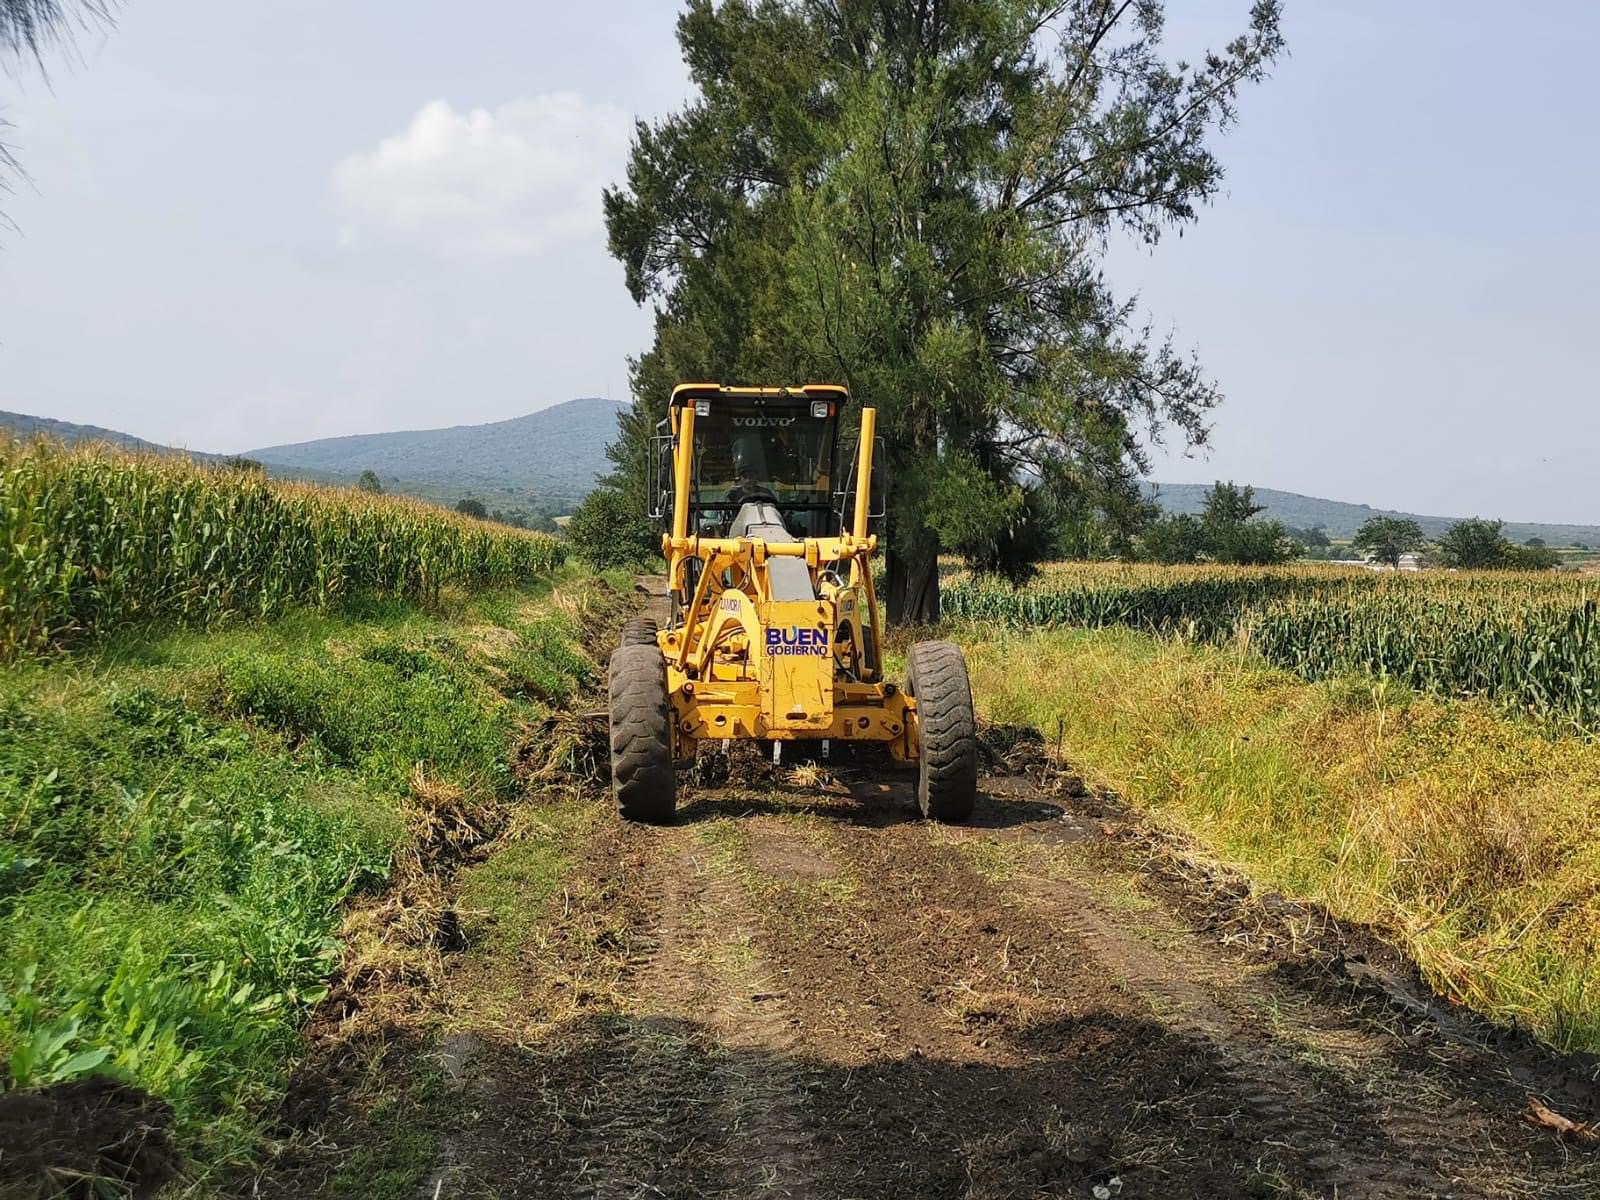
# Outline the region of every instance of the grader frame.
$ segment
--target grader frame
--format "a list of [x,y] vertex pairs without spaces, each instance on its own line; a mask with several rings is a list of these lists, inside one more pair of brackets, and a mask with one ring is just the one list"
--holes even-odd
[[617,806],[626,819],[670,821],[676,806],[675,766],[692,762],[701,743],[757,740],[775,746],[797,741],[879,743],[893,760],[919,767],[918,801],[925,816],[964,821],[972,811],[977,780],[972,699],[961,652],[949,642],[923,642],[912,647],[906,689],[886,679],[871,564],[879,539],[871,530],[876,410],[862,408],[855,464],[844,488],[835,487],[837,427],[850,399],[846,388],[825,383],[778,389],[688,383],[674,388],[660,440],[671,475],[670,501],[657,507],[671,521],[662,538],[673,617],[662,630],[643,620],[630,622],[610,663],[612,776]]

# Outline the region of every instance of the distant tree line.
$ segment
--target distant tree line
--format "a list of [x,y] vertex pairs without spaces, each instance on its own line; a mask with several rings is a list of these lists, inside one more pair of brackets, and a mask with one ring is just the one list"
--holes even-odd
[[1415,519],[1376,515],[1364,522],[1347,548],[1335,546],[1324,528],[1298,529],[1260,516],[1265,507],[1256,502],[1253,488],[1218,481],[1207,496],[1200,514],[1171,514],[1151,519],[1136,542],[1137,558],[1168,564],[1211,562],[1239,565],[1273,565],[1315,553],[1319,557],[1367,560],[1397,567],[1405,556],[1416,554],[1425,564],[1462,569],[1550,570],[1561,564],[1561,555],[1534,536],[1519,546],[1505,536],[1503,521],[1474,518],[1456,522],[1436,541],[1430,542]]
[[467,497],[458,501],[456,511],[461,514],[517,528],[546,532],[557,532],[558,526],[548,513],[536,510],[532,511],[518,508],[506,509],[490,508],[477,498]]
[[[1039,543],[1030,557],[1039,560],[1123,559],[1168,564],[1278,565],[1306,557],[1346,561],[1367,560],[1397,567],[1405,556],[1417,554],[1425,564],[1464,569],[1550,570],[1560,564],[1562,556],[1535,536],[1518,546],[1503,535],[1504,522],[1473,518],[1454,523],[1436,542],[1430,542],[1415,519],[1377,515],[1366,520],[1349,544],[1335,544],[1324,527],[1297,528],[1266,517],[1252,486],[1218,481],[1207,494],[1199,513],[1163,513],[1154,501],[1142,501],[1113,521],[1088,505],[1078,510],[1057,505],[1033,515],[1030,526]],[[644,564],[658,554],[660,533],[626,491],[602,484],[576,509],[565,531],[577,554],[600,568]],[[994,566],[989,570],[1020,584],[1027,574]],[[463,501],[472,515],[485,516],[478,501]],[[622,452],[613,446],[613,459]]]
[[1559,565],[1562,557],[1537,537],[1529,538],[1521,547],[1505,537],[1503,521],[1472,518],[1456,522],[1434,543],[1430,543],[1415,519],[1376,515],[1365,522],[1352,540],[1352,548],[1370,560],[1397,567],[1404,555],[1418,554],[1431,564],[1460,569],[1494,569],[1549,570]]

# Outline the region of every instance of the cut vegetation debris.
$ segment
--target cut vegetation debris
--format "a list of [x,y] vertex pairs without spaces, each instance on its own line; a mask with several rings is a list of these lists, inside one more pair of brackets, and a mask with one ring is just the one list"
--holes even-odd
[[[598,677],[579,635],[620,619],[627,579],[555,579],[467,599],[448,589],[427,610],[392,597],[335,613],[302,612],[240,629],[112,639],[89,656],[15,665],[0,678],[0,1036],[8,1057],[7,1089],[35,1089],[106,1074],[150,1099],[132,1106],[141,1120],[156,1112],[194,1180],[213,1182],[256,1161],[301,1047],[299,1030],[314,1009],[340,1021],[387,986],[426,991],[441,951],[459,943],[461,921],[437,882],[510,823],[527,778],[553,749],[545,728],[560,706]],[[0,1100],[0,1125],[31,1103],[26,1090]],[[0,1153],[0,1193],[27,1166]],[[261,495],[247,479],[233,496]],[[100,1165],[114,1179],[121,1169],[114,1157]],[[71,1156],[53,1166],[83,1170]]]
[[1265,888],[1321,903],[1337,917],[1375,926],[1405,947],[1440,993],[1496,1020],[1523,1026],[1561,1050],[1600,1049],[1600,827],[1593,798],[1600,793],[1600,746],[1583,739],[1550,739],[1478,702],[1437,700],[1381,679],[1353,675],[1311,686],[1235,650],[1166,642],[1127,630],[1018,632],[967,638],[976,695],[989,718],[1035,726],[1092,782],[1110,788]]
[[964,576],[945,586],[941,604],[945,618],[1022,628],[1046,626],[1124,627],[1218,645],[1243,644],[1265,661],[1314,681],[1360,671],[1443,696],[1480,695],[1557,733],[1591,734],[1600,728],[1600,586],[1588,579],[1500,572],[1378,576],[1358,570],[1327,568],[1134,567],[1117,564],[1063,564],[1052,567],[1026,589]]

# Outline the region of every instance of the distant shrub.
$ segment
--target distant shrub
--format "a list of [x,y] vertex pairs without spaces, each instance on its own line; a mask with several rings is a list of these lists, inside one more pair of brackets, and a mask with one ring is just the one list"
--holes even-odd
[[660,534],[623,492],[614,487],[602,485],[591,492],[570,518],[566,532],[574,552],[597,569],[628,567],[649,562],[660,554]]

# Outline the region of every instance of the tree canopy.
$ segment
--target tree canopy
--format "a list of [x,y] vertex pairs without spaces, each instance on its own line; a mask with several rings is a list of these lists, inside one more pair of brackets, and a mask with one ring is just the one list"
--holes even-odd
[[690,0],[677,34],[697,94],[677,114],[636,129],[625,183],[604,195],[609,242],[636,300],[657,306],[655,344],[634,364],[633,389],[641,410],[624,428],[627,457],[643,465],[644,437],[680,378],[771,384],[833,379],[879,409],[893,480],[887,557],[889,614],[899,620],[937,614],[937,554],[953,550],[983,567],[1016,573],[1053,542],[1045,526],[1093,513],[1119,539],[1148,511],[1137,491],[1150,446],[1165,435],[1202,443],[1218,391],[1195,360],[1158,335],[1104,279],[1100,267],[1110,237],[1128,233],[1149,243],[1193,220],[1223,180],[1211,135],[1235,119],[1239,90],[1261,78],[1282,48],[1278,0],[1255,0],[1237,38],[1191,65],[1162,56],[1162,0]]
[[1369,518],[1364,522],[1352,540],[1353,548],[1365,554],[1375,561],[1397,568],[1402,556],[1417,550],[1426,544],[1425,536],[1418,522],[1412,519],[1379,515]]
[[1456,522],[1438,540],[1437,547],[1440,559],[1444,565],[1464,569],[1497,569],[1509,565],[1511,543],[1503,535],[1503,521],[1472,518]]
[[1464,569],[1500,569],[1549,570],[1561,564],[1561,555],[1545,546],[1518,546],[1505,537],[1503,521],[1473,518],[1457,522],[1449,528],[1436,544],[1440,559],[1444,565]]
[[[42,68],[45,51],[60,48],[68,43],[74,30],[107,21],[116,0],[0,0],[0,64],[8,67],[31,60]],[[20,174],[21,168],[4,142],[0,140],[0,191],[8,188],[7,175]],[[0,118],[0,133],[7,127],[7,122]]]
[[1208,561],[1235,565],[1275,565],[1300,557],[1305,549],[1278,520],[1257,520],[1266,507],[1256,502],[1253,486],[1217,481],[1205,498],[1201,515],[1171,514],[1151,522],[1140,539],[1144,558],[1161,563],[1174,564]]

